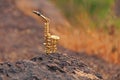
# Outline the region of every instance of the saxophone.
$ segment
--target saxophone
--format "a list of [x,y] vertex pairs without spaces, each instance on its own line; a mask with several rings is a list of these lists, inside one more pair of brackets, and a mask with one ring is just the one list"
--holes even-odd
[[50,30],[49,25],[50,21],[47,17],[43,16],[40,12],[36,11],[34,11],[32,12],[39,16],[43,18],[45,21],[44,34],[44,40],[45,40],[43,44],[44,44],[45,48],[45,52],[46,54],[55,53],[57,50],[57,43],[60,38],[60,37],[56,35],[52,35],[50,34]]

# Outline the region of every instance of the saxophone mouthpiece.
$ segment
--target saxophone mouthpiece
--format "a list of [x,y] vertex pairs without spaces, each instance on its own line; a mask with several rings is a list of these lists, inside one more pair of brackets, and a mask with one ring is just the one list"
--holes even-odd
[[32,12],[39,16],[43,15],[41,13],[37,11],[34,11]]
[[37,15],[42,17],[46,22],[49,22],[49,19],[43,15],[39,12],[37,11],[33,11],[33,13]]

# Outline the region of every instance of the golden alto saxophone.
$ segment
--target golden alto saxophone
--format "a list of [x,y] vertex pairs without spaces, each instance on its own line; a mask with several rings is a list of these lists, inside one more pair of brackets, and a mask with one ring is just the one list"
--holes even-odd
[[57,50],[57,43],[60,38],[60,37],[55,35],[51,35],[50,32],[49,24],[50,20],[46,17],[41,14],[41,13],[37,11],[34,11],[32,12],[39,16],[43,18],[45,21],[44,33],[44,37],[45,43],[44,41],[45,50],[46,54],[55,53]]

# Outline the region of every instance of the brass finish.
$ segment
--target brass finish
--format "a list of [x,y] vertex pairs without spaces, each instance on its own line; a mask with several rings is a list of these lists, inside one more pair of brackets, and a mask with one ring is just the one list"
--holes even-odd
[[43,43],[45,47],[45,50],[46,54],[55,53],[57,50],[57,43],[60,38],[60,37],[55,35],[51,35],[50,32],[49,24],[50,20],[46,17],[42,15],[42,14],[37,11],[33,11],[33,13],[35,13],[37,15],[42,17],[45,21],[45,25],[44,34],[44,38],[45,42]]

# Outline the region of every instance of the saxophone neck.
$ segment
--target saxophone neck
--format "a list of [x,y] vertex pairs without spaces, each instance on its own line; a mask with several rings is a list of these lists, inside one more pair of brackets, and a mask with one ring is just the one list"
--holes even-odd
[[39,12],[37,11],[33,11],[33,13],[41,17],[45,22],[45,35],[48,35],[46,36],[50,35],[50,31],[49,26],[50,22],[49,18],[46,17]]

